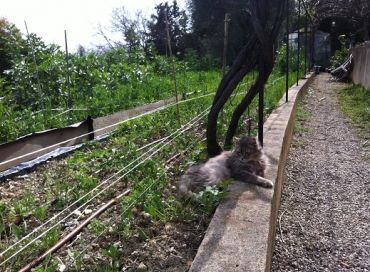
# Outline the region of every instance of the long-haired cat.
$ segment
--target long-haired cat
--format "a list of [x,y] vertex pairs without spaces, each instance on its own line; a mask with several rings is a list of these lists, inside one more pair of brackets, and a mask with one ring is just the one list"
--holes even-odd
[[244,136],[238,140],[234,151],[225,151],[213,158],[209,159],[206,163],[190,167],[181,178],[179,184],[179,190],[181,194],[189,195],[203,189],[208,186],[218,185],[228,178],[233,178],[239,181],[255,184],[262,187],[269,188],[273,188],[273,183],[269,180],[264,178],[264,171],[266,167],[267,161],[262,149],[256,138]]

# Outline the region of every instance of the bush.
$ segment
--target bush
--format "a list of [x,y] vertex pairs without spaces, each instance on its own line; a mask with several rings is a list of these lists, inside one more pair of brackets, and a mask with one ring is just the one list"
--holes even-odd
[[[286,44],[283,44],[277,54],[277,56],[275,62],[275,70],[279,71],[282,74],[286,72],[286,64],[287,48]],[[289,72],[293,72],[297,71],[297,60],[298,54],[297,49],[294,49],[290,48],[289,55]],[[300,53],[300,71],[304,71],[304,47],[302,47]]]
[[330,63],[333,68],[336,68],[343,64],[348,58],[349,56],[349,50],[345,45],[346,37],[345,35],[341,35],[339,38],[341,45],[340,49],[335,51],[334,55],[330,58]]

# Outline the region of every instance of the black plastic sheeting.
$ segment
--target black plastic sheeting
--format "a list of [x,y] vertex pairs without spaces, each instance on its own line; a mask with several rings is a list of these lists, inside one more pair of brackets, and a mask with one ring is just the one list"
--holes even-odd
[[[85,143],[81,144],[65,147],[61,147],[48,153],[38,157],[37,158],[20,164],[0,173],[0,182],[2,182],[11,177],[24,173],[34,170],[36,167],[44,163],[49,160],[60,157],[65,156],[74,151],[82,147]],[[107,138],[111,134],[107,134],[96,137],[93,141],[101,141]]]

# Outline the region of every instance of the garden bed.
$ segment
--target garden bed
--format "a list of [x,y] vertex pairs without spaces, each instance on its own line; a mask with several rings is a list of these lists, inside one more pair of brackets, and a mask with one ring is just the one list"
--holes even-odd
[[[215,208],[223,197],[223,191],[211,190],[201,195],[195,200],[185,202],[177,196],[175,186],[179,177],[191,164],[206,159],[203,120],[207,113],[206,105],[210,105],[212,97],[205,97],[188,104],[180,104],[180,127],[176,115],[176,108],[170,108],[152,115],[127,122],[106,141],[86,144],[82,150],[76,152],[69,158],[48,162],[36,171],[20,177],[16,177],[1,185],[1,217],[2,223],[0,249],[3,254],[1,261],[8,271],[18,269],[39,255],[73,229],[96,208],[127,188],[132,192],[119,203],[90,224],[72,243],[67,245],[40,266],[38,271],[53,271],[67,266],[69,270],[102,271],[114,271],[118,267],[127,271],[148,268],[161,271],[181,271],[189,267]],[[267,90],[266,103],[266,111],[270,111],[277,103],[284,89],[283,81],[279,80]],[[241,96],[237,96],[232,104],[228,104],[225,110],[225,119],[229,117],[234,104],[238,102]],[[247,133],[247,125],[243,123],[238,133]],[[90,198],[103,189],[105,190],[90,201]],[[221,123],[220,128],[221,133],[227,127]],[[255,103],[250,112],[255,113]]]

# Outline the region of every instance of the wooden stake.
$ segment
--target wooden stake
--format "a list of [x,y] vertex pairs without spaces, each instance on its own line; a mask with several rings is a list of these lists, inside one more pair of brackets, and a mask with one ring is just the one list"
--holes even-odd
[[287,6],[286,15],[286,37],[287,41],[286,46],[286,92],[285,90],[286,96],[286,102],[288,102],[289,90],[289,61],[290,55],[289,57],[290,50],[289,52],[290,47],[289,30],[289,6],[289,0],[285,0],[287,1],[286,6]]
[[[222,76],[224,77],[226,73],[227,58],[228,46],[228,25],[231,19],[230,20],[230,15],[229,13],[225,13],[224,26],[224,44],[223,55],[223,59]],[[221,119],[222,123],[224,118],[224,111],[225,110],[221,109]]]
[[223,66],[222,71],[224,77],[226,73],[227,58],[228,46],[228,25],[231,20],[230,18],[230,14],[228,13],[225,14],[224,25],[224,42],[223,59]]
[[168,15],[168,9],[167,7],[165,15],[166,25],[167,40],[170,56],[172,63],[172,72],[174,84],[176,101],[177,117],[180,126],[181,123],[180,120],[180,113],[178,101],[179,100],[178,97],[177,82],[176,77],[176,66],[175,61],[172,50],[170,34],[169,30]]
[[72,105],[70,89],[70,85],[69,62],[68,44],[67,39],[67,32],[68,31],[64,30],[65,42],[65,52],[66,58],[67,70],[66,77],[67,75],[66,85],[68,89],[68,95],[67,108],[70,109]]
[[297,54],[297,80],[296,84],[297,86],[299,85],[299,81],[300,65],[300,32],[300,25],[301,7],[301,0],[298,0],[298,23],[297,21],[298,27],[298,37]]
[[[30,41],[30,37],[27,24],[25,20],[24,22],[25,26],[26,29],[28,42],[30,47],[31,47],[31,51],[34,64],[36,73],[36,78],[37,82],[38,90],[40,96],[40,100],[43,100],[43,96],[41,88],[40,78],[39,76],[37,64],[34,47],[33,46]],[[43,109],[45,109],[45,107],[44,103],[41,103],[42,110]]]

